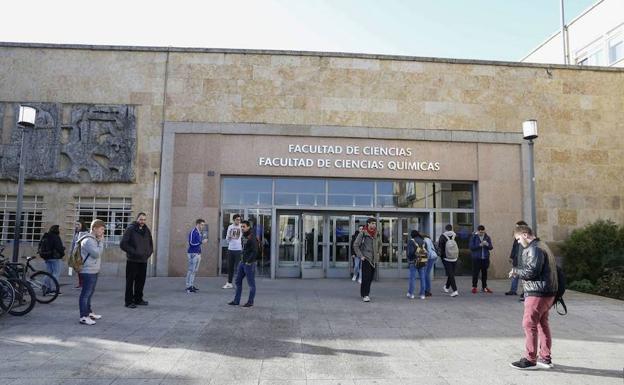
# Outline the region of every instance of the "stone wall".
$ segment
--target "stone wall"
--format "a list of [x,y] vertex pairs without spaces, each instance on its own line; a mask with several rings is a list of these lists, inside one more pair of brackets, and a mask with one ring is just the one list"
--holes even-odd
[[[624,91],[624,71],[616,69],[585,69],[489,62],[389,57],[366,55],[281,53],[273,52],[94,47],[75,47],[2,44],[0,48],[0,102],[24,102],[133,105],[136,111],[137,145],[135,182],[130,184],[73,184],[45,182],[27,183],[26,194],[44,194],[49,203],[45,226],[60,222],[67,223],[65,205],[74,195],[132,196],[134,210],[152,213],[153,174],[160,169],[164,98],[166,102],[163,119],[168,122],[249,123],[313,128],[317,126],[374,127],[389,139],[401,139],[406,130],[417,129],[434,133],[427,140],[446,141],[445,131],[518,133],[523,119],[538,119],[540,134],[535,145],[539,234],[546,240],[563,240],[574,229],[601,217],[624,223]],[[486,145],[478,147],[480,152],[491,155],[479,171],[493,174],[487,191],[496,192],[496,182],[521,189],[519,175],[499,175],[495,153]],[[479,213],[482,223],[497,223],[495,211]],[[15,194],[15,183],[0,181],[0,193]],[[490,228],[504,239],[511,230],[511,222],[508,228]],[[509,201],[509,212],[517,212],[524,202]],[[3,129],[3,144],[9,138]],[[12,119],[5,108],[4,119]],[[116,253],[111,261],[122,260]]]

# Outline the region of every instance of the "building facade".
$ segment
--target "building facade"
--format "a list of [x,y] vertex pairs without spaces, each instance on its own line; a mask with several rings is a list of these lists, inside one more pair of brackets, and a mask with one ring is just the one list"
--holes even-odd
[[[566,55],[570,64],[590,66],[624,67],[624,3],[620,0],[599,0],[572,20],[566,27],[567,44]],[[564,57],[563,40],[561,36],[561,30],[559,30],[519,61],[530,63],[547,63],[564,64]]]
[[458,232],[464,263],[469,265],[467,241],[478,224],[484,224],[494,243],[492,269],[494,276],[505,276],[514,222],[530,218],[527,146],[521,135],[522,120],[538,119],[540,130],[535,146],[538,233],[553,244],[566,238],[571,230],[602,217],[623,222],[624,120],[624,70],[369,55],[264,51],[48,45],[2,43],[0,47],[0,107],[3,153],[0,198],[4,198],[2,240],[10,250],[15,216],[17,149],[22,130],[15,125],[17,104],[30,103],[39,109],[37,127],[28,134],[27,175],[23,253],[30,253],[42,231],[52,224],[60,224],[69,242],[74,221],[101,218],[107,222],[104,273],[123,276],[124,258],[117,245],[124,228],[138,212],[146,212],[157,244],[151,267],[154,275],[181,276],[186,272],[186,238],[196,218],[204,218],[208,225],[200,275],[221,274],[225,230],[235,212],[251,221],[262,250],[259,272],[268,277],[349,277],[350,234],[370,216],[377,217],[383,237],[380,278],[406,277],[405,245],[409,231],[415,228],[437,238],[446,224],[452,223]]

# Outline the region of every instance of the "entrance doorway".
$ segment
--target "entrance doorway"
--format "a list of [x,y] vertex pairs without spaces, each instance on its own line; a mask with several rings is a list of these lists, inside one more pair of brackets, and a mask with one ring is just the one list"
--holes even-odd
[[[352,273],[352,256],[354,252],[351,245],[351,238],[360,225],[365,225],[369,216],[360,214],[307,212],[300,213],[286,212],[277,212],[277,248],[276,277],[307,278],[349,278]],[[430,212],[416,212],[407,214],[394,215],[381,214],[377,215],[378,229],[381,233],[382,245],[378,265],[379,276],[388,278],[407,277],[408,273],[407,259],[405,253],[410,231],[414,229],[428,233],[432,226]]]

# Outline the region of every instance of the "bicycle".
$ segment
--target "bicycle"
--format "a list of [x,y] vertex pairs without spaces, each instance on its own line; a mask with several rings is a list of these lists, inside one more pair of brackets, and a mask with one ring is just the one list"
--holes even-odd
[[0,269],[4,276],[3,281],[7,281],[13,290],[13,300],[10,307],[6,305],[8,314],[16,316],[22,316],[30,312],[34,307],[37,302],[35,292],[29,282],[19,277],[15,272],[17,270],[24,266],[23,264],[6,262],[6,259],[1,255],[2,249],[0,249]]
[[10,311],[14,303],[15,299],[15,292],[13,287],[10,282],[6,279],[0,276],[0,316]]
[[[29,283],[35,292],[36,293],[41,293],[35,297],[37,302],[47,304],[51,303],[58,297],[60,290],[59,284],[56,278],[51,274],[45,271],[40,271],[36,270],[30,265],[30,261],[38,257],[36,256],[24,256],[21,258],[26,259],[26,263],[14,263],[10,262],[6,264],[5,270],[8,270],[9,277],[21,279]],[[2,255],[2,250],[0,250],[0,257],[4,257]]]

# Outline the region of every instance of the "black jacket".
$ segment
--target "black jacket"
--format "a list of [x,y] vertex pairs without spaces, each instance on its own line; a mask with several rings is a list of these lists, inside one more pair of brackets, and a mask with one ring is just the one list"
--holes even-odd
[[247,239],[245,240],[242,252],[241,257],[242,262],[249,264],[255,263],[259,255],[259,246],[255,234],[251,231],[246,235],[244,233],[243,236]]
[[554,296],[556,291],[552,288],[551,273],[547,255],[539,246],[539,239],[534,239],[522,253],[522,267],[515,270],[520,279],[524,280],[524,296],[530,296],[545,297]]
[[[65,254],[65,248],[62,243],[60,235],[52,232],[45,232],[40,241],[40,251],[46,249],[52,252],[48,254],[41,253],[41,257],[45,260],[56,259],[62,259]],[[43,246],[44,242],[48,245]]]
[[518,263],[520,258],[521,260],[523,250],[522,246],[518,243],[518,241],[514,239],[514,243],[513,243],[509,258],[512,260],[512,266],[515,267],[519,267]]
[[129,225],[125,231],[120,244],[121,249],[126,252],[128,261],[146,263],[153,252],[153,242],[151,233],[147,225],[144,225],[142,229],[139,227],[138,223],[134,222]]

